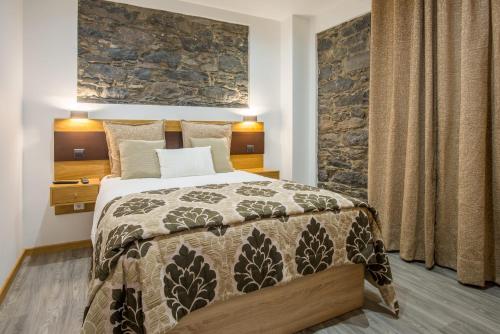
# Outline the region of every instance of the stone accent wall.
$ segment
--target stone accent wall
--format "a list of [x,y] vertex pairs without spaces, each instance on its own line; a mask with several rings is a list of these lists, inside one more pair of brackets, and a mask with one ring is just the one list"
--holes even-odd
[[370,13],[320,33],[317,36],[319,76],[318,84],[318,186],[365,200],[367,199],[368,139],[369,67],[370,25]]
[[99,0],[79,0],[78,31],[78,102],[200,106],[229,107],[248,107],[248,26],[229,23],[163,11]]

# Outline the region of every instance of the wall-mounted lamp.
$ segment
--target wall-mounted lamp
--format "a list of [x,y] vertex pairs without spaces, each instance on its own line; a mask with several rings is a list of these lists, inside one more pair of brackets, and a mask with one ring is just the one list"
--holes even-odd
[[243,116],[243,122],[257,122],[258,119],[256,115],[252,116]]
[[71,111],[71,119],[87,119],[89,118],[89,114],[88,112],[80,111]]

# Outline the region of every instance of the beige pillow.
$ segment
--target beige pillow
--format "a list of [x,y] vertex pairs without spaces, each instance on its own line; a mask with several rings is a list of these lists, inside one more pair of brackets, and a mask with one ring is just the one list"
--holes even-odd
[[155,141],[129,140],[125,140],[119,144],[121,167],[121,178],[124,179],[149,178],[161,178],[160,166],[157,154],[156,149],[165,149],[165,140]]
[[159,121],[145,124],[137,125],[123,124],[105,121],[103,125],[106,135],[111,168],[111,176],[117,177],[121,175],[121,169],[119,145],[123,140],[144,140],[148,141],[161,140],[165,140],[165,136],[164,121]]
[[230,160],[230,152],[227,139],[225,138],[190,138],[190,141],[193,147],[211,147],[212,158],[215,170],[218,173],[223,173],[235,171]]
[[200,123],[184,121],[181,121],[182,134],[183,140],[183,148],[189,148],[194,146],[191,143],[191,138],[226,138],[228,142],[228,147],[231,148],[232,130],[232,124],[224,124],[220,125],[218,124]]

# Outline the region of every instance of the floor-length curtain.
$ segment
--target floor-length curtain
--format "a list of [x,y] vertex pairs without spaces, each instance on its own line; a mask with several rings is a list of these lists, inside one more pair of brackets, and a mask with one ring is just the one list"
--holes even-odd
[[388,250],[398,250],[404,260],[423,260],[429,268],[436,264],[456,269],[460,282],[483,286],[486,280],[500,282],[500,25],[500,0],[373,0],[372,6],[370,108],[369,115],[369,202],[380,211],[383,234]]

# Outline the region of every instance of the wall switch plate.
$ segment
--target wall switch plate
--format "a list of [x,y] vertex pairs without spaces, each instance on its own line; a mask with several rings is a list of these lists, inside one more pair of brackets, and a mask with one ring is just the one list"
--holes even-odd
[[74,211],[81,211],[85,209],[85,204],[83,203],[75,203],[74,206]]
[[85,149],[79,148],[77,148],[73,150],[74,159],[77,160],[81,160],[85,158]]
[[246,152],[249,153],[254,153],[255,151],[255,146],[250,144],[246,146]]

